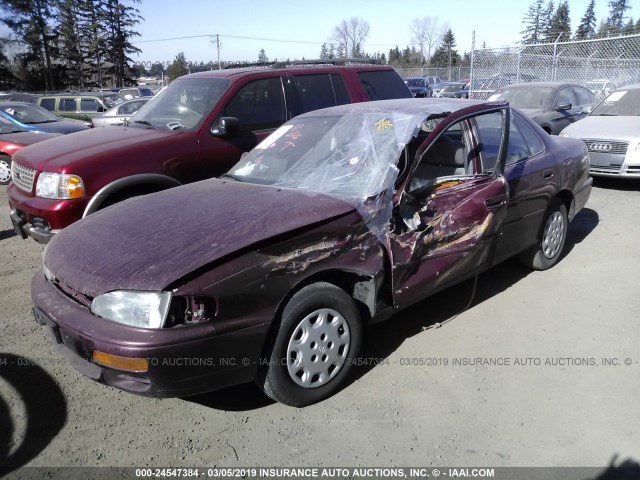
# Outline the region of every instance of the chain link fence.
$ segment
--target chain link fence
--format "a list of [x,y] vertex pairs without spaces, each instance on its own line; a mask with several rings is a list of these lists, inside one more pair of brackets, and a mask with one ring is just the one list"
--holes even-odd
[[598,98],[604,97],[614,89],[626,85],[640,82],[640,35],[626,36],[583,41],[559,42],[548,44],[527,45],[499,48],[474,50],[472,54],[472,63],[470,75],[472,79],[470,98],[485,99],[495,90],[509,84],[516,83],[546,81],[558,81],[582,84],[594,92]]
[[471,66],[453,66],[451,67],[430,67],[416,68],[394,67],[402,78],[435,76],[439,77],[444,81],[469,81],[471,72]]

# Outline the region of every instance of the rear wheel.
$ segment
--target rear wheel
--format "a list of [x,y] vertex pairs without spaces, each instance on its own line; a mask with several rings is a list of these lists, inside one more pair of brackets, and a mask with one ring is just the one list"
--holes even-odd
[[11,157],[7,155],[0,155],[0,185],[6,185],[10,183],[11,179]]
[[332,395],[341,385],[347,377],[361,346],[362,328],[359,313],[352,299],[341,289],[331,284],[322,282],[310,285],[297,292],[286,305],[278,333],[267,357],[269,361],[259,379],[259,385],[268,396],[277,401],[292,406],[301,407],[315,403]]
[[565,205],[560,201],[556,199],[550,206],[546,215],[543,221],[543,226],[538,244],[519,256],[519,260],[524,264],[536,270],[545,270],[552,267],[558,262],[563,250],[566,240],[568,225],[567,213]]

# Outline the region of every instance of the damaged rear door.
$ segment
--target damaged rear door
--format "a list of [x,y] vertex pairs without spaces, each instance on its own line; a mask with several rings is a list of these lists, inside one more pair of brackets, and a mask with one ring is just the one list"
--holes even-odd
[[[408,179],[394,211],[395,231],[390,235],[388,248],[392,263],[393,302],[396,306],[402,308],[454,283],[492,263],[496,238],[506,214],[508,199],[508,185],[503,176],[508,140],[510,112],[507,106],[467,117],[452,124],[433,140],[426,151],[415,160]],[[478,117],[489,114],[500,118],[498,122],[477,122]],[[490,131],[482,125],[492,124],[502,126]]]

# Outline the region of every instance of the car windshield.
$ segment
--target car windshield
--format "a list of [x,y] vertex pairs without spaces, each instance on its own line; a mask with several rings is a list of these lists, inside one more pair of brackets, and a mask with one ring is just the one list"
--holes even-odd
[[29,124],[36,124],[60,121],[61,119],[45,109],[37,106],[11,105],[2,105],[0,107],[3,111],[22,123]]
[[407,79],[407,85],[411,87],[425,87],[426,85],[425,80],[423,79]]
[[107,107],[112,107],[124,102],[124,98],[118,94],[113,94],[111,95],[102,95],[101,98],[104,103]]
[[541,108],[548,104],[554,89],[550,87],[536,87],[531,85],[524,87],[506,87],[492,94],[488,99],[490,101],[507,100],[512,107],[523,109],[534,109]]
[[398,171],[396,164],[403,149],[425,118],[397,112],[364,113],[350,113],[340,116],[308,116],[292,120],[278,129],[254,149],[229,171],[228,175],[241,181],[316,192],[347,199],[363,200],[377,194],[394,184]]
[[10,120],[0,115],[0,134],[16,133],[21,132],[26,132],[27,130],[21,127],[17,124]]
[[609,95],[591,112],[590,116],[636,116],[640,115],[640,88],[635,89],[617,90]]
[[170,83],[166,90],[156,95],[153,100],[145,105],[132,116],[129,122],[130,126],[138,126],[148,128],[156,128],[172,130],[193,130],[197,128],[203,119],[211,110],[221,97],[230,84],[229,80],[216,78],[181,78]]

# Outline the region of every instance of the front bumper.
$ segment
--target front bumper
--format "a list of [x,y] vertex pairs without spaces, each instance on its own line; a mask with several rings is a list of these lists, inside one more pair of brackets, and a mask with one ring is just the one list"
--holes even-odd
[[[209,322],[186,327],[154,330],[131,327],[97,317],[86,307],[68,297],[46,279],[41,269],[33,278],[31,291],[35,318],[39,324],[46,325],[59,349],[69,360],[72,366],[85,375],[101,383],[135,394],[153,397],[176,397],[193,395],[252,381],[256,376],[262,351],[270,323],[267,322],[217,335]],[[148,359],[148,372],[133,372],[120,370],[93,363],[93,350],[121,356]]]
[[48,243],[53,236],[63,228],[82,218],[83,213],[91,197],[69,200],[56,200],[34,197],[19,189],[11,183],[7,190],[8,198],[11,210],[11,218],[15,231],[23,238],[31,237],[40,243]]

